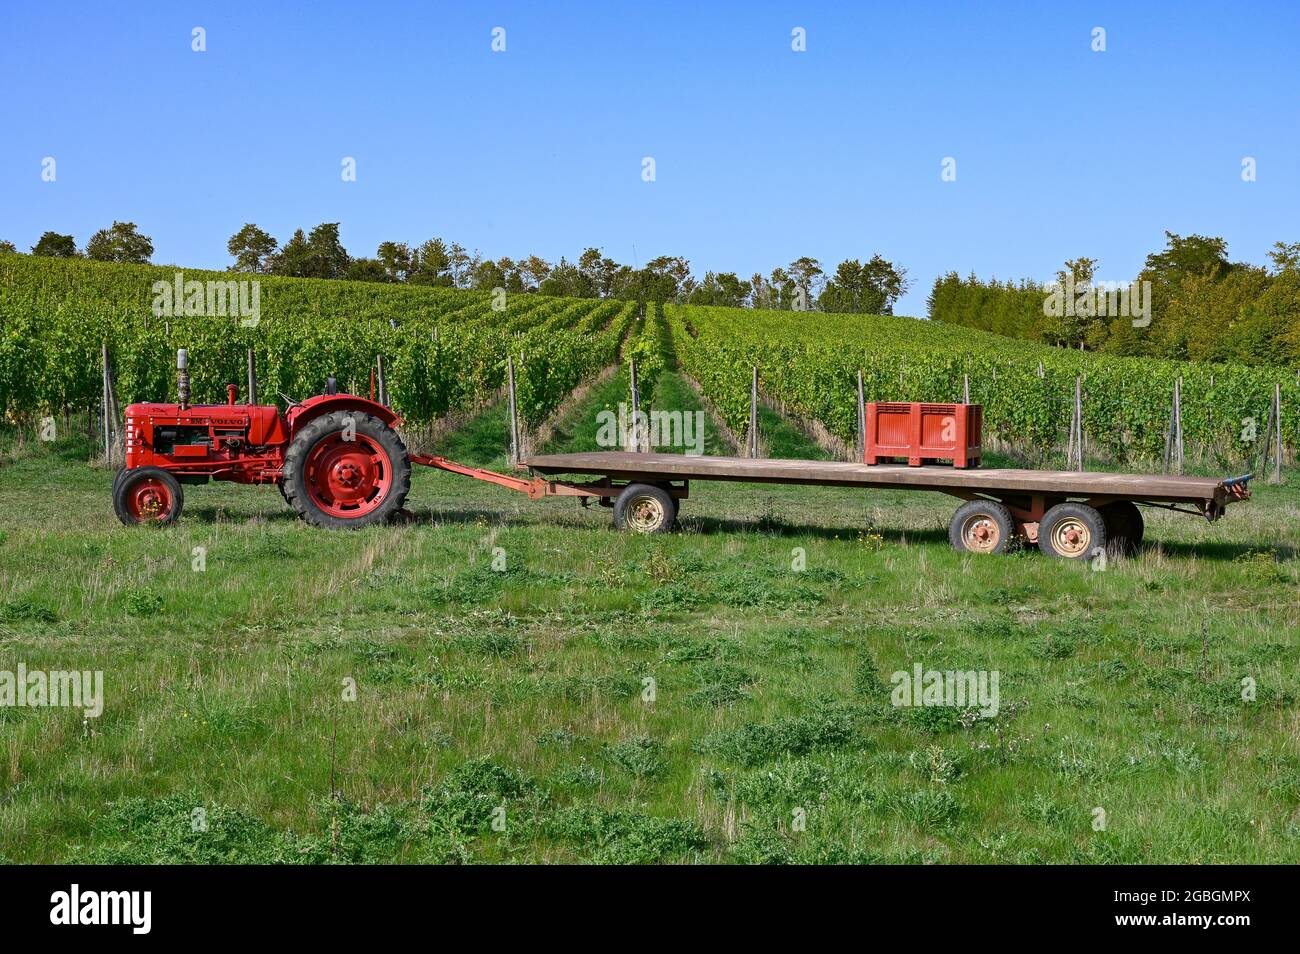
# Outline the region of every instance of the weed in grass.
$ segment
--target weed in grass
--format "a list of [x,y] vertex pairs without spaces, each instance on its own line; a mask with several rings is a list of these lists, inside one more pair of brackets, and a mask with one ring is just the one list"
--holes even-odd
[[711,587],[719,602],[728,606],[740,608],[766,608],[781,609],[799,606],[814,606],[824,601],[824,594],[812,586],[742,570],[728,570],[714,578]]
[[609,698],[627,698],[640,692],[642,688],[641,677],[638,673],[623,672],[605,674],[598,676],[576,676],[565,679],[560,690],[564,698],[574,703],[588,703],[598,696]]
[[522,651],[527,643],[521,634],[502,630],[489,630],[487,631],[459,634],[452,637],[451,643],[458,649],[475,655],[502,658],[512,656]]
[[585,806],[562,809],[542,822],[541,830],[545,835],[580,847],[599,863],[646,864],[668,861],[707,849],[710,844],[703,830],[693,822],[676,819],[664,819],[628,810],[613,810]]
[[716,641],[683,634],[670,636],[665,641],[667,648],[662,658],[665,663],[678,664],[715,659],[720,653],[720,646]]
[[744,697],[745,691],[754,681],[752,675],[743,669],[732,664],[716,660],[710,660],[692,668],[700,684],[698,688],[690,694],[687,701],[693,704],[719,706],[733,703]]
[[543,791],[527,776],[488,757],[466,761],[452,771],[439,785],[424,796],[422,807],[436,831],[464,839],[481,833],[488,828],[494,813],[508,801],[525,801],[535,806],[545,799]]
[[910,753],[909,759],[912,769],[925,776],[932,785],[946,785],[956,781],[962,772],[961,761],[950,756],[942,746],[931,745],[922,750],[915,750]]
[[581,737],[567,728],[561,727],[544,732],[538,735],[535,740],[536,744],[543,747],[552,747],[564,749],[571,748],[580,741]]
[[834,703],[815,705],[809,714],[781,719],[770,723],[748,723],[737,728],[720,731],[704,738],[696,745],[699,751],[742,765],[755,766],[785,755],[796,755],[808,752],[862,743],[853,715],[844,705]]
[[1075,654],[1077,647],[1077,641],[1075,637],[1069,634],[1049,631],[1042,634],[1033,641],[1030,648],[1031,653],[1039,658],[1053,660],[1068,659]]
[[[995,716],[983,717],[974,709],[967,709],[961,715],[962,725],[980,732],[983,737],[970,744],[975,751],[991,754],[999,765],[1006,765],[1018,759],[1028,745],[1033,741],[1033,737],[1016,733],[1016,723],[1028,706],[1027,701],[1021,700],[1001,704]],[[1044,727],[1044,735],[1051,728]]]
[[1077,805],[1063,804],[1042,792],[1036,792],[1027,798],[1020,801],[1018,808],[1021,816],[1031,823],[1059,831],[1063,831],[1077,827],[1081,829],[1086,817]]
[[163,599],[161,595],[150,590],[138,588],[132,588],[125,593],[124,600],[128,615],[139,617],[149,617],[157,615],[163,606]]
[[589,764],[584,760],[580,760],[578,764],[566,767],[556,772],[552,777],[554,784],[561,787],[575,789],[594,789],[599,788],[603,780],[601,773],[593,766]]
[[701,596],[686,584],[679,581],[657,586],[640,595],[639,602],[641,610],[646,613],[672,613],[692,609],[703,601]]
[[425,587],[424,594],[432,603],[470,604],[480,603],[495,599],[507,585],[517,586],[530,582],[530,575],[527,570],[516,566],[511,566],[506,569],[497,571],[489,567],[475,567],[445,581],[437,581]]
[[58,618],[54,612],[46,607],[26,598],[20,598],[0,603],[0,622],[10,623],[19,622],[32,622],[48,624],[56,622]]
[[1243,569],[1245,578],[1257,586],[1266,586],[1290,583],[1290,575],[1279,561],[1277,551],[1271,549],[1250,550],[1234,558],[1234,562]]
[[960,811],[960,804],[947,788],[934,787],[915,790],[895,795],[891,800],[891,807],[898,816],[921,831],[934,834],[949,830],[955,822]]
[[288,832],[274,829],[248,813],[222,805],[210,804],[197,794],[176,794],[160,798],[131,798],[114,802],[95,820],[91,833],[91,844],[72,846],[66,858],[73,863],[96,864],[287,864],[325,861],[318,848]]
[[638,780],[654,779],[663,774],[666,764],[662,756],[662,747],[656,740],[643,736],[636,736],[607,746],[604,752],[605,759]]

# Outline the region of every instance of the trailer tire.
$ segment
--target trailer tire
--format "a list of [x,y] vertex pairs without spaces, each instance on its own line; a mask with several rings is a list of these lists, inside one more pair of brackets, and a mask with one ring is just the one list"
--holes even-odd
[[1049,557],[1076,560],[1087,560],[1096,555],[1098,549],[1105,551],[1107,546],[1106,524],[1099,510],[1084,504],[1062,503],[1049,508],[1039,525],[1038,542],[1040,550]]
[[[335,411],[313,419],[295,436],[285,456],[282,489],[287,502],[306,522],[327,529],[355,529],[385,522],[403,507],[410,488],[411,465],[407,450],[398,434],[378,417],[359,411]],[[344,439],[350,423],[353,432],[351,441]]]
[[668,494],[672,501],[672,510],[674,525],[680,512],[681,499],[672,495],[672,487],[670,483],[656,484]]
[[1144,521],[1140,509],[1131,501],[1123,500],[1110,503],[1098,508],[1104,522],[1107,536],[1107,551],[1109,556],[1119,556],[1130,557],[1136,555],[1140,548],[1144,533]]
[[949,540],[954,549],[963,552],[986,554],[1000,554],[1006,552],[1015,531],[1015,524],[1009,509],[1004,505],[995,501],[979,499],[968,501],[956,510],[949,527]]
[[615,501],[613,517],[616,529],[648,534],[669,532],[674,526],[677,512],[673,497],[663,487],[642,483],[633,483],[624,488]]
[[173,474],[159,467],[148,466],[120,471],[114,481],[113,492],[114,509],[120,521],[126,525],[151,524],[161,526],[170,525],[178,519],[183,508],[183,492],[180,484]]

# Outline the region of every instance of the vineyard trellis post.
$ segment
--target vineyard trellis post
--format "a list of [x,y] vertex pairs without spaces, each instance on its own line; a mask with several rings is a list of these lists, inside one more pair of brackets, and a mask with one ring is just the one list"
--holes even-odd
[[866,444],[865,402],[862,369],[857,370],[857,411],[858,433],[858,450],[857,459],[859,463],[865,460]]
[[751,393],[748,444],[748,457],[753,458],[759,457],[758,430],[758,371],[756,365],[752,368],[751,385]]
[[254,352],[252,348],[247,349],[247,402],[250,406],[256,404],[257,394],[256,374]]
[[519,459],[519,447],[516,392],[515,375],[513,357],[508,355],[507,362],[508,404],[510,431],[510,461],[512,465],[517,464]]
[[970,393],[970,383],[968,374],[963,374],[963,403],[967,404],[971,404]]
[[1280,384],[1275,383],[1273,395],[1269,405],[1262,450],[1258,463],[1258,470],[1261,474],[1268,469],[1270,451],[1273,456],[1273,472],[1268,479],[1269,483],[1275,484],[1281,482],[1282,435],[1281,428]]
[[631,405],[630,414],[630,449],[635,452],[641,452],[642,442],[640,430],[638,426],[640,418],[639,385],[636,368],[635,359],[629,359],[629,381]]
[[107,342],[103,341],[101,346],[102,372],[100,403],[100,436],[106,460],[109,454],[111,442],[110,438],[109,383],[109,364]]
[[383,358],[382,354],[378,354],[376,358],[378,393],[379,403],[388,406],[388,398]]
[[1172,397],[1170,421],[1166,442],[1165,469],[1168,470],[1172,467],[1176,473],[1181,474],[1183,469],[1184,457],[1184,451],[1181,406],[1181,389],[1182,377],[1175,378]]
[[104,455],[106,463],[112,466],[117,465],[124,454],[119,454],[119,442],[122,435],[116,421],[118,417],[114,382],[107,341],[103,340],[101,346],[102,370],[102,394],[101,401],[102,433],[104,448]]
[[1182,376],[1176,379],[1175,403],[1176,423],[1176,438],[1175,442],[1176,452],[1176,473],[1182,474],[1185,460],[1185,454],[1181,398]]
[[1274,398],[1273,402],[1276,452],[1275,451],[1274,468],[1272,483],[1281,484],[1281,471],[1283,452],[1281,414],[1281,405],[1280,382],[1274,382]]
[[1081,377],[1076,376],[1073,401],[1073,405],[1067,452],[1067,469],[1082,470],[1083,465],[1082,418],[1082,406]]

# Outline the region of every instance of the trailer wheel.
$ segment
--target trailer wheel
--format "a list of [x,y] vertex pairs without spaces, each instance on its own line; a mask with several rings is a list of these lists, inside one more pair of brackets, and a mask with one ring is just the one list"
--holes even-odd
[[130,525],[146,524],[169,525],[177,520],[183,508],[183,493],[180,484],[172,474],[159,467],[148,466],[119,472],[114,481],[113,496],[115,512],[123,524]]
[[640,483],[633,483],[624,488],[615,501],[613,517],[616,528],[645,534],[669,532],[676,520],[676,510],[672,496],[661,487]]
[[1139,550],[1144,534],[1144,521],[1140,509],[1131,501],[1115,501],[1099,508],[1106,529],[1108,554],[1113,556],[1133,557]]
[[324,528],[358,528],[384,522],[403,506],[410,489],[410,462],[407,450],[395,431],[375,416],[361,412],[335,411],[311,421],[295,436],[285,456],[283,490],[287,502],[305,521]]
[[681,499],[672,495],[671,490],[671,484],[665,483],[656,485],[668,493],[672,502],[672,514],[674,525],[680,512]]
[[1005,552],[1014,532],[1014,522],[1010,511],[1001,503],[985,500],[971,500],[959,506],[949,526],[949,542],[958,551],[975,553],[998,554]]
[[1106,526],[1101,514],[1095,508],[1082,504],[1062,503],[1049,508],[1039,526],[1038,544],[1041,551],[1046,555],[1057,558],[1081,560],[1091,558],[1099,548],[1105,550],[1107,543]]

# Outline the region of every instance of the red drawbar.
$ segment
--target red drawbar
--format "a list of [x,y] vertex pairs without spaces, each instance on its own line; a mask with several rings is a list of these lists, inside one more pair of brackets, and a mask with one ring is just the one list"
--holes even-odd
[[982,455],[982,409],[981,405],[909,402],[872,402],[865,405],[866,441],[863,461],[867,464],[875,464],[897,458],[906,458],[909,465],[918,466],[930,461],[951,460],[955,468],[979,466]]

